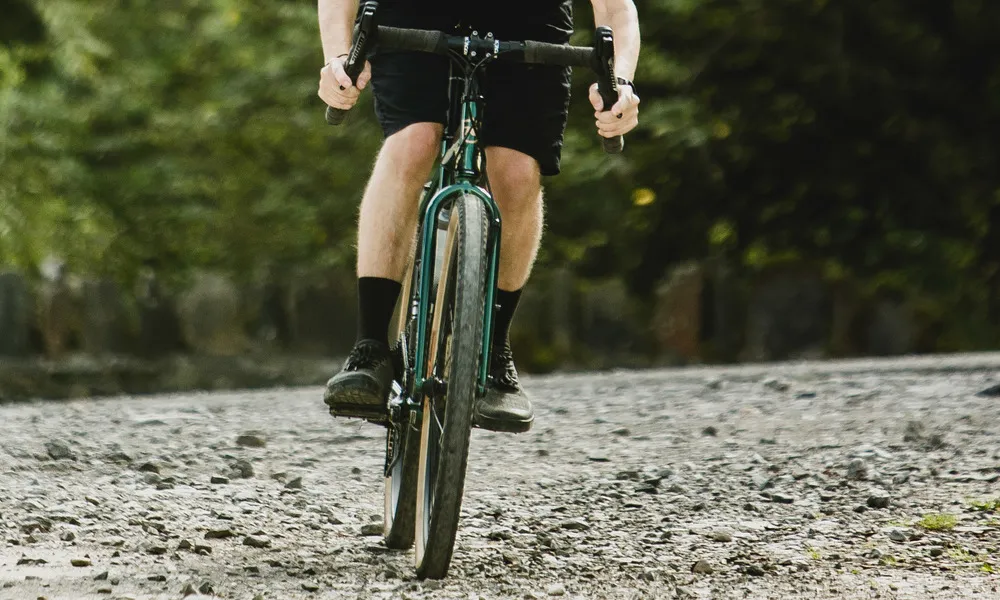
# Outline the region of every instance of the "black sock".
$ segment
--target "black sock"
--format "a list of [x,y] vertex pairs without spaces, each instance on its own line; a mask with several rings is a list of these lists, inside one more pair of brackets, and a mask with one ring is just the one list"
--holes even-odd
[[500,307],[496,310],[495,317],[494,333],[492,340],[492,349],[496,352],[507,340],[512,319],[522,292],[523,288],[515,291],[507,291],[498,289],[494,302]]
[[401,283],[389,279],[374,277],[359,277],[358,282],[358,301],[359,313],[357,337],[359,341],[365,339],[375,340],[388,344],[388,329],[401,288]]

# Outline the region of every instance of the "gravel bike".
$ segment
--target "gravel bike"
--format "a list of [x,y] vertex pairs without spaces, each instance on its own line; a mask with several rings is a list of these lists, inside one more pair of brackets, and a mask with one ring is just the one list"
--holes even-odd
[[[472,409],[475,398],[485,392],[488,378],[500,244],[501,218],[485,176],[485,154],[477,139],[482,100],[478,75],[493,60],[509,60],[539,64],[590,67],[597,73],[599,91],[608,110],[618,99],[612,30],[599,26],[593,48],[528,41],[500,41],[491,34],[459,36],[437,31],[377,26],[377,2],[369,2],[361,7],[354,29],[353,44],[344,69],[355,82],[369,54],[386,50],[421,51],[451,57],[448,119],[434,176],[425,186],[419,210],[416,252],[402,290],[398,322],[397,369],[383,419],[368,419],[386,425],[385,480],[385,544],[392,549],[408,549],[415,541],[416,569],[419,578],[444,578],[450,565],[460,515],[472,425]],[[606,152],[621,152],[622,138],[601,138]],[[339,125],[347,112],[327,107],[326,120]]]

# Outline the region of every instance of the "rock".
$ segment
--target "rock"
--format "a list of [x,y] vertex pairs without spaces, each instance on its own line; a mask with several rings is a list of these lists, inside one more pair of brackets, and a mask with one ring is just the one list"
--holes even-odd
[[198,589],[199,593],[207,595],[213,595],[215,592],[214,588],[211,582],[205,580]]
[[936,558],[942,556],[944,551],[943,547],[939,546],[932,546],[928,548],[929,556]]
[[366,536],[380,536],[384,534],[384,523],[369,523],[362,525],[361,530],[361,535]]
[[713,426],[706,426],[702,431],[702,435],[707,436],[715,437],[718,433],[718,429]]
[[188,539],[184,539],[179,542],[177,549],[180,551],[192,550],[193,545]]
[[231,466],[232,470],[231,473],[231,477],[235,478],[248,479],[254,477],[254,472],[252,464],[248,461],[244,459],[237,459]]
[[236,444],[239,446],[249,448],[262,448],[266,447],[267,440],[265,435],[261,432],[257,431],[248,431],[243,433],[236,438]]
[[868,497],[867,502],[867,506],[874,509],[884,509],[889,508],[890,504],[890,498],[887,496],[883,496],[873,495]]
[[53,440],[46,443],[45,445],[46,451],[49,457],[54,460],[63,460],[67,459],[72,460],[76,460],[76,456],[68,446],[62,442]]
[[284,489],[303,489],[302,477],[297,477],[285,484]]
[[763,386],[768,389],[778,392],[787,392],[790,388],[790,384],[776,378],[769,378],[763,381]]
[[857,458],[850,461],[847,468],[847,478],[851,480],[855,480],[859,481],[868,479],[868,467],[866,462],[863,459]]
[[30,335],[33,307],[33,303],[26,279],[16,272],[0,272],[0,356],[22,357],[27,355],[31,352]]
[[212,547],[206,545],[194,544],[194,553],[201,555],[207,555],[212,553]]
[[746,574],[757,577],[764,576],[766,573],[765,569],[759,565],[748,565],[746,568]]
[[103,581],[107,580],[109,576],[109,572],[108,571],[104,571],[97,575],[92,579],[95,581]]
[[566,594],[566,590],[565,586],[561,583],[554,583],[556,584],[549,585],[546,589],[546,594],[549,596],[563,596]]
[[710,563],[705,560],[698,560],[692,567],[692,572],[698,574],[712,574],[714,570]]
[[210,477],[210,484],[228,484],[229,480],[227,477],[215,475]]
[[181,591],[182,597],[185,597],[197,594],[199,593],[192,583],[187,583]]
[[908,538],[904,532],[898,529],[894,529],[890,531],[889,536],[890,540],[901,543],[906,542]]
[[75,567],[88,567],[92,565],[92,561],[88,558],[79,558],[75,559],[71,559],[71,565]]
[[242,323],[240,290],[227,276],[215,273],[201,272],[196,274],[191,287],[180,295],[178,306],[178,315],[184,340],[188,346],[196,353],[219,356],[237,356],[247,348],[247,341]]
[[720,531],[713,532],[710,536],[711,539],[716,542],[725,543],[732,542],[733,538],[729,532],[720,530]]
[[301,585],[302,589],[309,592],[315,592],[319,591],[320,587],[318,584],[310,582],[303,582]]
[[853,510],[853,512],[860,514],[867,512],[868,508],[864,505],[857,505]]
[[221,529],[217,530],[210,530],[205,533],[205,539],[224,539],[233,537],[237,534],[230,529]]
[[246,536],[243,541],[244,545],[259,549],[268,548],[272,545],[269,539],[264,538],[252,536]]
[[585,531],[590,529],[590,525],[584,521],[580,519],[570,519],[563,521],[559,524],[559,528],[568,530],[579,531]]
[[140,466],[138,470],[141,472],[147,472],[159,474],[160,472],[160,467],[155,463],[151,462],[147,462]]
[[147,577],[147,580],[157,582],[163,582],[167,581],[166,575],[158,574],[156,575],[152,575]]
[[770,495],[770,501],[783,504],[793,504],[796,500],[795,496],[774,493]]
[[146,552],[151,555],[163,555],[167,553],[167,548],[163,546],[156,545],[152,545],[146,547]]
[[981,391],[975,394],[976,396],[983,397],[1000,397],[1000,384],[996,384]]
[[611,434],[622,437],[627,437],[631,435],[631,431],[628,428],[622,427],[611,431]]
[[923,440],[925,429],[923,423],[916,421],[910,421],[905,424],[903,442],[919,442]]

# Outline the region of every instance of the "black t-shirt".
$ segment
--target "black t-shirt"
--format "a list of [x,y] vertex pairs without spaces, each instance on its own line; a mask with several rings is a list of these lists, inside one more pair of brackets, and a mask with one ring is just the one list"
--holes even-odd
[[566,43],[573,29],[572,0],[503,0],[496,2],[477,0],[381,0],[378,10],[378,22],[383,25],[414,28],[435,29],[466,34],[475,29],[481,36],[491,31],[500,40],[519,40],[530,39],[558,43]]

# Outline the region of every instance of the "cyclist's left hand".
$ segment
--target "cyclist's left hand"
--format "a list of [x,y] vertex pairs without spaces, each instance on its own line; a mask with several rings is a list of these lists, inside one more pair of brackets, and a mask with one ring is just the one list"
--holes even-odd
[[589,98],[595,110],[596,126],[600,135],[609,138],[627,133],[636,127],[638,123],[638,107],[640,99],[633,91],[632,87],[628,85],[619,86],[619,99],[612,107],[610,111],[603,111],[603,102],[598,91],[598,86],[595,82],[590,89]]

